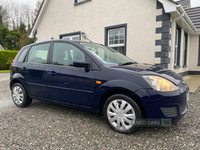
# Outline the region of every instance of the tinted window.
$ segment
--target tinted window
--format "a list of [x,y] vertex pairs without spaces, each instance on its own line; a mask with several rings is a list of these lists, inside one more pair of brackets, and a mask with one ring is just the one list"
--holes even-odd
[[29,63],[33,63],[46,64],[47,62],[48,48],[49,50],[50,43],[46,43],[48,44],[42,44],[34,46],[33,46],[29,52],[28,61]]
[[23,62],[28,51],[30,47],[26,47],[28,48],[25,48],[18,59],[18,62]]
[[74,66],[73,65],[73,61],[76,60],[85,60],[85,56],[84,55],[80,50],[73,46],[69,44],[65,43],[55,43],[53,49],[53,59],[52,63],[55,65]]

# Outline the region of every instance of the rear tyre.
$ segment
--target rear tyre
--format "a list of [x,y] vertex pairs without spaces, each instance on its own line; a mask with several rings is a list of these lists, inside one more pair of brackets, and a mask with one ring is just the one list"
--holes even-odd
[[125,95],[121,94],[117,94],[110,96],[107,100],[104,105],[104,109],[103,110],[104,116],[107,122],[111,127],[113,129],[118,132],[128,134],[133,133],[137,128],[136,122],[142,117],[141,111],[139,107],[135,101],[131,98]]
[[32,100],[33,99],[30,99],[25,90],[23,86],[19,83],[15,83],[12,87],[12,92],[11,94],[13,101],[15,104],[16,105],[19,107],[25,107],[31,104]]

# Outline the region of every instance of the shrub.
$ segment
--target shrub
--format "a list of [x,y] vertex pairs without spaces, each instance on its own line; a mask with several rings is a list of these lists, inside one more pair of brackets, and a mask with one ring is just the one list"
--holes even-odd
[[5,50],[0,50],[0,70],[8,70],[10,67],[10,65],[12,61],[15,57],[18,52],[19,51],[13,51],[7,50],[3,51]]

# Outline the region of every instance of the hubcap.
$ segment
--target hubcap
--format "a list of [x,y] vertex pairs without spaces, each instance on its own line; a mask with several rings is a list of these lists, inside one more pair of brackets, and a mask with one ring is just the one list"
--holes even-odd
[[16,86],[13,88],[13,93],[12,94],[14,102],[19,105],[23,102],[24,96],[23,90],[20,88],[22,87]]
[[135,114],[135,112],[132,106],[127,102],[123,100],[119,99],[115,100],[114,100],[108,105],[107,112],[108,119],[112,125],[116,128],[121,130],[125,130],[129,129],[134,125],[136,117]]

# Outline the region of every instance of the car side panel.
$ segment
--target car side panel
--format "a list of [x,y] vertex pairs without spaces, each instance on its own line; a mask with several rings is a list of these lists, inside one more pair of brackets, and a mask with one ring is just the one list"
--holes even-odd
[[133,92],[138,90],[142,88],[130,82],[123,80],[112,80],[107,82],[106,82],[97,88],[94,93],[94,103],[93,108],[94,106],[94,111],[100,112],[99,111],[99,104],[102,96],[107,92],[113,90],[121,90],[129,92]]
[[21,73],[22,75],[25,79],[27,83],[29,88],[28,93],[31,96],[29,97],[40,98],[48,98],[48,94],[46,82],[46,69],[47,65],[41,64],[23,63],[21,66],[22,70]]

